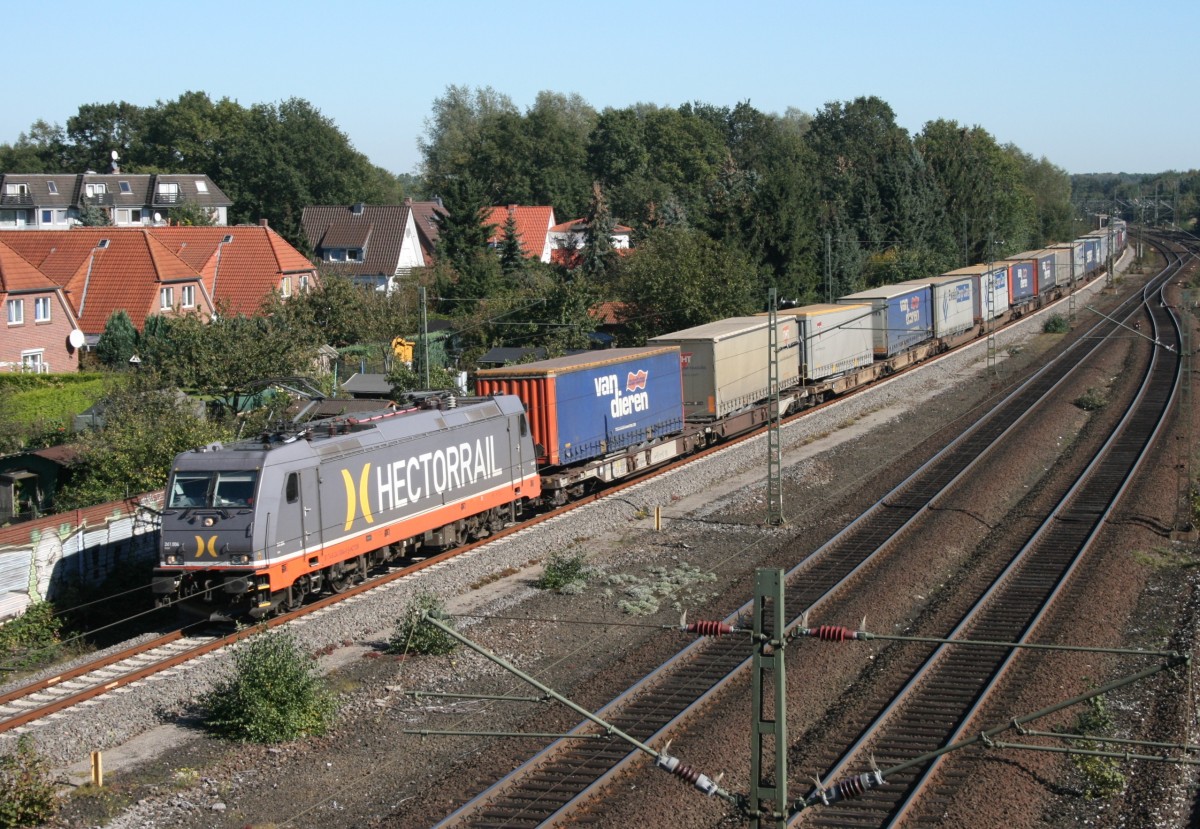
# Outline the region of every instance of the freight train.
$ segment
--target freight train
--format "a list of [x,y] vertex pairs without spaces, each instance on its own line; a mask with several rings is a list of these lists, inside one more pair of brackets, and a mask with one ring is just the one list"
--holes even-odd
[[[160,560],[151,584],[160,604],[178,604],[213,619],[259,618],[298,607],[310,594],[341,591],[379,565],[418,558],[487,536],[532,510],[549,507],[755,428],[769,418],[769,317],[762,315],[728,319],[653,338],[646,347],[597,351],[478,372],[475,398],[429,395],[407,408],[368,416],[334,418],[228,445],[215,444],[178,455],[167,487],[161,519]],[[777,312],[775,338],[780,409],[790,412],[873,382],[1060,298],[1099,273],[1112,245],[1113,258],[1125,245],[1125,224],[1071,242],[932,277],[864,291],[827,303]]]

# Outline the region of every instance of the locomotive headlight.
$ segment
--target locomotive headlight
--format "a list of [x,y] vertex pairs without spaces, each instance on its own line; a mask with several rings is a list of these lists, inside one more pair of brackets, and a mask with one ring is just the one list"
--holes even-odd
[[182,556],[174,554],[169,554],[164,557],[164,564],[171,565],[177,565],[182,564]]
[[204,518],[203,522],[203,526],[208,527],[212,527],[215,523],[215,517],[209,516]]
[[250,564],[250,556],[247,554],[240,554],[231,556],[230,560],[232,564]]
[[183,563],[182,546],[181,542],[165,542],[163,545],[163,563],[167,565],[178,565]]

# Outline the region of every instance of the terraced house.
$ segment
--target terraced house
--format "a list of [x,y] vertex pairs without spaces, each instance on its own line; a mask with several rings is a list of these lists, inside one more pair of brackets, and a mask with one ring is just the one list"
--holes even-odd
[[65,230],[79,224],[85,211],[91,208],[101,210],[113,226],[126,227],[164,224],[169,211],[184,204],[191,204],[208,212],[216,226],[227,224],[227,210],[233,203],[207,176],[195,174],[131,174],[119,172],[100,174],[90,172],[76,175],[0,173],[0,230]]

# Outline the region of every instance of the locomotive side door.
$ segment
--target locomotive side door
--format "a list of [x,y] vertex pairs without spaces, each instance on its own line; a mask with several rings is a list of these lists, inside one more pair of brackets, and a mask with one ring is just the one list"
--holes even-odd
[[300,481],[300,532],[303,549],[307,552],[318,550],[323,546],[323,539],[317,469],[312,468],[298,470]]
[[321,515],[316,470],[309,468],[290,471],[284,475],[284,492],[280,503],[278,524],[275,530],[275,544],[272,552],[277,556],[300,552],[307,552],[321,548],[323,537],[321,523]]

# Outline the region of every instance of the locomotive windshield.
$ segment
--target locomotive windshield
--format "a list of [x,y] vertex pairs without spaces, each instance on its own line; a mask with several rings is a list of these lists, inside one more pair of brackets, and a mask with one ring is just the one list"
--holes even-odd
[[176,473],[171,485],[168,508],[222,507],[250,507],[253,502],[257,471],[188,471]]

